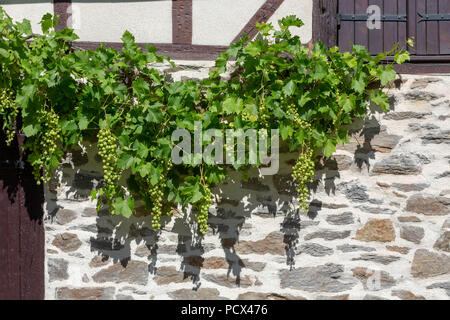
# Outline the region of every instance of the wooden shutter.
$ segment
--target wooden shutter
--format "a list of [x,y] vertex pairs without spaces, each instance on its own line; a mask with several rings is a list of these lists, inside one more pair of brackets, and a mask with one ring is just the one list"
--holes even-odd
[[[409,3],[408,13],[409,17],[408,28],[410,36],[414,36],[416,43],[415,54],[418,56],[427,56],[450,55],[450,0],[410,0]],[[429,19],[448,19],[446,20],[427,20],[426,15],[429,15]],[[435,15],[442,15],[439,17]]]
[[23,163],[24,157],[21,148],[24,139],[24,135],[19,135],[10,148],[5,145],[5,135],[0,131],[0,300],[11,299],[44,299],[44,275],[45,242],[43,222],[43,207],[44,197],[42,187],[37,186],[33,178],[31,168]]
[[[398,41],[401,47],[405,47],[407,38],[414,37],[415,47],[410,50],[413,55],[413,60],[445,60],[450,58],[450,0],[338,0],[338,44],[344,52],[350,50],[352,43],[366,46],[373,55],[390,49]],[[381,21],[381,29],[375,30],[368,30],[367,21],[352,21],[348,15],[357,15],[367,14],[367,7],[375,4],[381,8],[381,14],[386,17],[392,17],[386,21]],[[391,21],[393,17],[397,17],[400,21]],[[405,20],[401,17],[407,16]]]

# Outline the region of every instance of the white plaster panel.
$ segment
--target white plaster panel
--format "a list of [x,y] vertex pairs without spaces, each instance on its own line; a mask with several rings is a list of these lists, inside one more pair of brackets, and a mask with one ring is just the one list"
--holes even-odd
[[33,32],[36,33],[41,33],[41,27],[39,23],[41,19],[45,14],[49,13],[53,14],[53,5],[52,1],[30,0],[25,1],[11,0],[0,0],[0,4],[9,16],[11,16],[14,20],[19,21],[26,19],[30,20]]
[[116,2],[93,2],[86,0],[81,1],[74,1],[72,5],[72,14],[73,18],[72,26],[80,37],[80,41],[111,42],[121,42],[121,37],[126,30],[130,31],[135,37],[137,42],[166,43],[172,43],[172,1],[167,0],[161,1]]
[[229,45],[260,7],[264,4],[265,0],[193,0],[193,44],[206,45]]
[[312,38],[312,20],[313,0],[285,0],[280,7],[269,20],[268,22],[272,23],[274,26],[278,27],[278,20],[286,16],[295,14],[298,17],[304,22],[304,26],[300,28],[290,28],[293,35],[298,35],[303,43],[309,42]]

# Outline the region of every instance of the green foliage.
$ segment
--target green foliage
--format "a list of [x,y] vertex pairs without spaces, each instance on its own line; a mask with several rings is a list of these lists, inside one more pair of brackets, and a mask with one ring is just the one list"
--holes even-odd
[[[0,7],[0,68],[2,75],[0,81],[1,103],[0,113],[6,130],[14,130],[14,123],[19,114],[22,119],[22,130],[27,137],[24,147],[29,151],[28,160],[34,167],[37,180],[47,181],[61,161],[63,153],[90,136],[98,137],[98,149],[103,162],[104,180],[102,187],[92,193],[92,198],[98,200],[98,209],[107,205],[112,213],[130,217],[135,210],[137,199],[142,200],[153,219],[153,227],[159,230],[161,217],[172,213],[172,208],[177,205],[194,205],[200,233],[206,233],[209,207],[212,203],[211,185],[220,183],[226,176],[226,167],[204,163],[197,165],[171,164],[172,132],[179,127],[194,131],[194,121],[201,121],[204,131],[213,128],[223,132],[229,128],[252,129],[280,129],[282,139],[289,143],[291,150],[301,151],[293,175],[297,182],[302,209],[307,210],[309,193],[306,185],[313,180],[315,158],[322,153],[329,158],[335,151],[336,145],[348,141],[347,125],[357,118],[366,118],[370,101],[380,106],[385,110],[389,109],[388,96],[375,84],[387,85],[397,76],[392,66],[379,63],[383,58],[395,52],[395,63],[401,63],[409,59],[409,52],[394,47],[391,52],[372,57],[364,46],[353,46],[352,51],[341,53],[337,47],[326,49],[322,43],[316,43],[311,51],[301,44],[299,37],[290,34],[290,28],[303,26],[302,21],[292,15],[281,19],[277,30],[270,24],[257,24],[260,34],[253,42],[244,37],[219,56],[208,78],[200,81],[170,82],[151,65],[166,62],[173,64],[167,57],[157,55],[155,48],[148,46],[143,50],[128,31],[123,34],[123,51],[102,47],[95,50],[76,50],[70,43],[78,38],[71,29],[55,30],[58,18],[47,14],[41,21],[42,35],[32,35],[29,21],[15,23]],[[129,174],[126,189],[119,184],[124,174]],[[220,76],[228,71],[232,76],[226,80]],[[227,150],[233,150],[236,145],[227,145]]]

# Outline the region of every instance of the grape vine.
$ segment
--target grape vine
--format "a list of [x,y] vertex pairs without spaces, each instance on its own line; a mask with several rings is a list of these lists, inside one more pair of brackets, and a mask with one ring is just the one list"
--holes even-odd
[[15,102],[11,91],[7,89],[0,89],[0,114],[4,121],[3,125],[3,129],[6,135],[6,142],[8,146],[12,143],[15,133],[15,120],[19,114],[19,108]]
[[[136,44],[133,35],[127,31],[122,35],[123,47],[121,51],[101,46],[95,50],[79,50],[71,44],[78,38],[72,29],[57,29],[58,18],[48,14],[43,17],[41,35],[32,34],[30,21],[14,22],[0,6],[0,112],[7,143],[13,142],[16,123],[22,124],[18,129],[26,135],[24,148],[28,151],[27,161],[32,165],[36,181],[46,183],[61,163],[64,154],[88,139],[97,139],[97,145],[103,168],[104,180],[92,194],[99,209],[106,207],[111,213],[129,217],[136,213],[135,200],[143,203],[156,231],[163,227],[162,219],[176,207],[192,205],[199,231],[203,234],[207,232],[210,208],[213,204],[212,188],[226,179],[228,167],[210,163],[192,164],[171,162],[171,152],[174,146],[171,136],[175,129],[184,128],[193,134],[196,122],[201,122],[204,131],[214,129],[223,132],[229,129],[279,130],[282,142],[300,153],[291,175],[297,184],[301,211],[308,211],[308,184],[314,180],[314,165],[318,156],[331,157],[337,146],[349,140],[347,126],[356,118],[365,118],[368,114],[370,101],[389,110],[388,95],[382,90],[397,77],[392,64],[409,60],[408,51],[395,45],[392,50],[374,57],[362,46],[353,46],[351,51],[341,53],[338,47],[328,48],[318,41],[311,51],[303,45],[299,37],[291,34],[290,29],[303,26],[303,21],[292,15],[278,21],[279,28],[267,23],[257,24],[260,35],[253,40],[245,36],[219,55],[208,77],[201,80],[173,81],[156,69],[155,64],[176,65],[167,57],[158,55],[157,50],[149,45],[143,48]],[[236,144],[224,145],[224,153],[235,150]],[[247,149],[246,165],[234,166],[236,170],[246,170],[249,154]],[[394,56],[393,62],[381,63],[389,55]],[[122,185],[122,178],[128,176],[126,185]]]
[[121,170],[117,167],[118,159],[117,153],[118,151],[118,144],[117,140],[112,133],[109,128],[104,128],[98,131],[98,152],[102,160],[104,176],[105,185],[103,189],[103,193],[105,194],[108,199],[113,199],[116,195],[118,186],[117,186],[121,176]]
[[62,153],[60,149],[61,139],[61,130],[59,124],[59,117],[53,109],[42,109],[37,112],[36,116],[41,120],[39,134],[32,137],[27,142],[24,147],[25,150],[29,150],[31,152],[28,158],[33,167],[33,175],[38,185],[42,183],[48,183],[52,176],[52,169],[57,167],[59,163],[57,159]]

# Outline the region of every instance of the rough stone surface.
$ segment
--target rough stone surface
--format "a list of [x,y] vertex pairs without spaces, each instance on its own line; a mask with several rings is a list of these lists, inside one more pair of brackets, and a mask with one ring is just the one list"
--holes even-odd
[[316,171],[323,170],[325,169],[331,171],[346,170],[350,168],[354,162],[352,158],[346,155],[335,155],[325,160],[323,159],[316,164]]
[[52,243],[52,244],[60,249],[65,252],[72,252],[77,250],[81,247],[82,243],[79,239],[77,235],[78,234],[64,232],[66,233],[64,233],[56,235]]
[[404,290],[392,290],[392,295],[395,296],[399,297],[402,300],[427,300],[422,296],[418,296],[411,292],[412,291]]
[[340,239],[344,239],[350,236],[351,231],[341,231],[325,230],[321,230],[316,232],[312,233],[306,235],[304,239],[307,241],[312,239],[321,238],[325,240],[330,241]]
[[429,77],[427,78],[423,78],[414,80],[410,87],[412,89],[425,89],[430,83],[434,83],[442,81],[442,80],[438,78]]
[[58,280],[65,280],[69,278],[68,269],[68,261],[67,261],[63,259],[56,259],[50,258],[47,263],[48,269],[49,280],[50,282]]
[[442,97],[444,95],[440,94],[436,94],[431,92],[426,91],[414,90],[416,91],[407,92],[409,93],[405,94],[405,98],[412,101],[424,101],[428,102],[434,100],[436,100]]
[[425,231],[422,227],[410,226],[402,226],[400,230],[400,236],[401,238],[414,243],[419,244],[425,235]]
[[399,190],[403,192],[420,191],[421,191],[429,187],[431,185],[423,183],[412,184],[394,183],[392,185],[393,188],[397,188]]
[[116,296],[116,300],[136,300],[132,297],[134,296],[128,295],[119,294],[117,295]]
[[374,136],[372,140],[370,142],[371,148],[375,151],[383,153],[390,153],[398,144],[401,138],[401,136],[392,134],[387,134],[385,130],[382,128],[380,133]]
[[[290,152],[282,143],[278,173],[273,176],[260,176],[257,169],[251,167],[244,178],[241,172],[228,170],[226,180],[212,188],[216,203],[210,209],[210,229],[204,237],[199,237],[185,220],[193,218],[188,211],[174,210],[171,218],[163,218],[162,229],[158,234],[152,230],[152,220],[140,199],[136,199],[137,213],[128,219],[110,213],[106,208],[97,213],[94,202],[90,201],[91,188],[103,186],[103,173],[94,138],[83,141],[87,154],[75,152],[57,170],[47,187],[44,223],[46,247],[46,299],[197,299],[201,300],[218,299],[306,299],[310,300],[389,299],[418,298],[448,300],[450,296],[448,233],[450,229],[450,142],[449,138],[450,102],[450,76],[432,76],[440,81],[428,83],[427,76],[402,75],[402,86],[389,88],[392,112],[384,113],[377,109],[370,116],[349,125],[350,139],[329,158],[317,157],[315,180],[310,184],[311,200],[309,211],[304,213],[299,210],[296,185],[292,178],[292,167],[298,157],[298,152]],[[177,78],[207,74],[213,62],[196,61],[168,71],[167,76]],[[134,262],[140,264],[132,271]]]
[[399,222],[408,223],[408,222],[417,223],[421,222],[422,220],[417,217],[413,216],[402,216],[397,218]]
[[431,123],[424,124],[416,123],[409,123],[408,125],[411,131],[423,129],[426,130],[430,130],[439,129],[439,126],[435,125]]
[[390,300],[382,297],[381,297],[368,294],[364,296],[363,299],[364,300]]
[[311,292],[342,292],[351,289],[356,283],[349,277],[344,274],[343,265],[329,264],[312,267],[308,267],[291,270],[284,270],[280,272],[281,288],[289,288]]
[[349,300],[349,294],[341,294],[343,295],[330,296],[326,296],[320,295],[316,297],[316,300]]
[[96,256],[94,257],[93,257],[89,264],[90,267],[92,268],[96,268],[104,266],[110,263],[110,261],[109,257],[105,256]]
[[377,291],[385,289],[390,288],[396,285],[396,280],[388,273],[384,271],[377,270],[373,270],[363,267],[357,267],[350,270],[353,272],[353,276],[360,281],[363,285],[365,289],[372,291]]
[[354,218],[352,213],[350,212],[345,212],[341,214],[331,215],[327,216],[326,220],[329,224],[338,225],[344,225],[351,224],[354,222]]
[[341,192],[350,200],[356,202],[365,202],[369,200],[369,196],[366,192],[368,188],[355,181],[350,181],[352,182],[344,182],[337,185],[337,189]]
[[242,259],[233,260],[222,257],[213,257],[203,258],[199,256],[191,256],[187,258],[187,263],[192,266],[200,267],[203,269],[220,269],[247,268],[258,272],[262,271],[265,267],[267,263],[252,261],[246,259],[240,260]]
[[[446,171],[436,176],[436,179],[447,178],[445,177],[450,177],[450,171]],[[440,192],[443,193],[445,192]],[[446,192],[445,194],[447,194]]]
[[150,255],[151,253],[150,249],[147,246],[143,245],[136,248],[135,255],[139,257],[145,257]]
[[427,286],[427,289],[444,289],[448,297],[449,296],[450,298],[450,282],[443,282],[439,283],[435,283],[429,286]]
[[337,249],[341,251],[346,253],[349,252],[363,251],[368,252],[376,251],[376,249],[375,248],[367,247],[363,246],[355,245],[344,244],[337,247]]
[[74,230],[80,230],[92,233],[99,233],[103,231],[103,229],[102,228],[98,228],[98,226],[94,224],[87,225],[85,224],[81,224],[81,225],[69,227],[67,230],[71,231]]
[[386,249],[390,251],[397,252],[403,254],[408,254],[410,250],[411,249],[406,247],[392,246],[386,246]]
[[85,217],[93,217],[98,215],[98,213],[96,209],[97,208],[85,208],[82,213],[82,216]]
[[395,231],[391,219],[372,219],[367,222],[362,229],[357,230],[355,238],[357,240],[369,242],[372,241],[383,242],[387,242],[394,241],[396,236],[395,235]]
[[114,297],[115,287],[105,287],[73,288],[63,287],[61,288],[57,288],[56,293],[56,298],[59,300],[112,300]]
[[203,279],[221,286],[232,288],[237,287],[246,288],[256,284],[256,282],[252,280],[249,276],[234,277],[230,275],[224,274],[204,274]]
[[254,271],[258,272],[262,271],[266,267],[266,263],[262,262],[259,262],[251,261],[248,259],[242,259],[244,260],[240,260],[237,262],[233,262],[232,267],[232,269],[234,265],[238,265],[238,266],[243,268],[247,268]]
[[393,262],[400,260],[400,257],[394,256],[382,256],[374,254],[364,254],[359,257],[351,259],[354,261],[366,261],[378,263],[385,265],[387,265]]
[[367,206],[357,206],[356,208],[360,209],[361,211],[373,214],[387,214],[391,215],[397,212],[396,211],[390,208],[378,207],[380,206],[375,207]]
[[399,175],[415,175],[420,174],[422,170],[420,165],[416,159],[410,154],[404,154],[399,154],[393,155],[388,158],[374,164],[373,168],[371,171],[372,175],[386,174]]
[[253,253],[258,254],[265,254],[267,253],[277,255],[285,255],[285,245],[283,241],[284,237],[282,233],[274,232],[269,234],[266,238],[258,241],[243,241],[236,244],[234,248],[235,248],[236,252],[243,254]]
[[148,281],[148,266],[145,262],[137,261],[129,261],[123,264],[124,263],[117,263],[105,269],[99,271],[93,276],[93,280],[98,283],[111,282],[119,283],[124,282],[134,284],[146,285]]
[[332,248],[326,247],[316,243],[307,243],[301,245],[296,252],[298,254],[307,254],[313,256],[319,257],[333,254],[334,250]]
[[450,229],[450,218],[448,218],[444,223],[442,227],[444,229]]
[[437,240],[434,245],[433,248],[437,250],[448,252],[450,252],[450,231],[445,231]]
[[401,136],[393,134],[388,134],[386,126],[369,127],[365,128],[359,133],[351,135],[349,143],[343,145],[338,145],[337,148],[339,150],[344,150],[352,153],[361,154],[370,153],[368,152],[374,151],[382,153],[389,153],[396,147],[400,140]]
[[443,144],[441,143],[449,144],[450,142],[450,130],[444,130],[446,131],[431,132],[421,137],[423,145],[424,144]]
[[64,225],[76,219],[77,215],[77,213],[71,210],[63,209],[59,209],[55,215],[56,222],[61,225]]
[[159,285],[165,285],[170,283],[174,283],[189,282],[190,280],[189,276],[184,274],[184,272],[179,271],[174,267],[163,266],[156,269],[156,276],[154,277],[154,281]]
[[405,111],[407,112],[391,112],[385,115],[384,118],[384,119],[389,120],[396,120],[415,119],[422,119],[432,114],[430,113],[420,113],[409,111]]
[[252,292],[246,292],[238,295],[237,301],[238,300],[306,300],[306,298],[299,296],[294,296],[287,294],[270,293]]
[[427,195],[417,194],[410,197],[407,201],[406,210],[412,212],[420,213],[426,215],[435,215],[437,216],[450,214],[450,198],[442,197],[438,196],[438,197],[429,196]]
[[412,264],[411,269],[411,273],[414,277],[425,278],[450,273],[450,257],[446,255],[442,254],[438,254],[425,249],[418,249],[415,253]]
[[169,297],[170,297],[176,300],[227,300],[227,298],[222,297],[219,295],[220,293],[217,289],[209,288],[201,288],[195,291],[194,291],[190,289],[181,289],[171,292],[168,293]]

